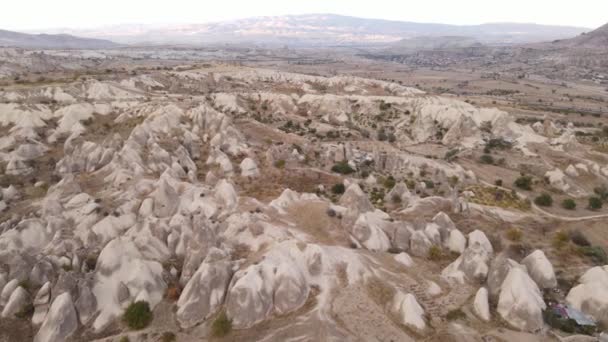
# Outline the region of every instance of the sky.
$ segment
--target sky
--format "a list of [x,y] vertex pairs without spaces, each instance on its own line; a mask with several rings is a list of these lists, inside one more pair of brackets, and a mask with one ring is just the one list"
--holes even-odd
[[255,16],[268,16],[292,14],[321,13],[330,13],[362,17],[406,21],[465,25],[471,25],[492,22],[510,22],[564,25],[596,28],[608,22],[608,0],[462,0],[265,0],[173,0],[167,1],[145,0],[4,0],[0,12],[0,29],[19,30],[32,30],[52,28],[93,28],[121,24],[159,24],[202,23],[237,19]]

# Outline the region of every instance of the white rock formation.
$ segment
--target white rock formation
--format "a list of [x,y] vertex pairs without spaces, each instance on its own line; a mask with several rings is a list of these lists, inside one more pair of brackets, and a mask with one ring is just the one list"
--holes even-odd
[[465,236],[457,229],[454,229],[449,232],[449,236],[446,245],[447,248],[452,252],[461,254],[465,250],[467,241]]
[[17,314],[23,310],[26,306],[30,300],[29,295],[23,287],[19,286],[18,288],[13,291],[6,304],[1,314],[2,318],[14,318],[13,315]]
[[489,321],[491,317],[490,314],[489,302],[488,295],[488,291],[485,287],[481,287],[477,292],[474,299],[473,306],[474,311],[477,316],[481,319],[485,321]]
[[509,272],[502,285],[499,297],[497,310],[501,317],[507,321],[512,327],[525,331],[534,332],[540,330],[544,324],[542,313],[546,306],[541,293],[537,285],[529,276],[524,269],[517,267],[513,267]]
[[66,292],[56,297],[52,304],[46,317],[34,339],[34,342],[63,342],[75,332],[78,326],[77,314],[73,304],[72,298],[70,294]]
[[581,311],[591,316],[597,321],[603,324],[608,324],[608,266],[598,266],[591,268],[582,275],[579,280],[579,284],[572,288],[568,294],[566,300],[568,304]]
[[407,267],[411,267],[414,263],[412,259],[407,253],[403,252],[398,254],[393,258],[397,261]]
[[424,330],[426,327],[426,323],[424,317],[425,312],[412,294],[398,291],[393,299],[392,306],[391,308],[393,313],[396,314],[401,324],[420,330]]
[[528,272],[531,277],[537,284],[541,289],[546,289],[553,288],[557,286],[557,282],[553,267],[549,260],[547,258],[542,250],[536,250],[523,259],[521,263],[527,267]]
[[249,158],[245,158],[240,164],[239,166],[241,171],[241,176],[246,177],[255,177],[259,176],[260,172],[257,165],[253,159]]
[[177,302],[177,320],[183,328],[189,328],[203,321],[212,315],[216,313],[223,301],[227,290],[228,283],[232,275],[231,264],[227,259],[227,255],[220,250],[215,249],[210,251],[205,260],[198,269],[186,285]]

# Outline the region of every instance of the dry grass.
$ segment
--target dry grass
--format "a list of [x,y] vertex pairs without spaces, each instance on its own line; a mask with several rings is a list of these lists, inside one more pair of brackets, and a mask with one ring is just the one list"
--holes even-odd
[[296,224],[297,228],[313,237],[315,242],[327,245],[335,245],[338,241],[341,245],[348,246],[348,237],[343,235],[339,225],[339,220],[330,217],[327,213],[327,204],[320,202],[308,202],[293,205],[288,210],[289,215]]
[[368,279],[365,284],[367,292],[371,299],[379,305],[379,306],[384,307],[391,301],[392,301],[396,291],[393,287],[388,286],[386,282],[376,277],[371,277],[373,278]]
[[521,199],[514,193],[498,188],[476,185],[467,188],[466,190],[472,191],[476,196],[470,198],[471,202],[482,205],[513,209],[524,211],[530,210],[531,206],[529,202]]

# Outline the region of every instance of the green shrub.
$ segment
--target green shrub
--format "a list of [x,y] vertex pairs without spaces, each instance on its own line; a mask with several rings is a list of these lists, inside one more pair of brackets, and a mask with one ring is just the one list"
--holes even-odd
[[222,337],[227,335],[231,331],[232,327],[232,320],[228,318],[225,312],[222,311],[218,316],[213,322],[211,328],[213,337]]
[[548,194],[546,193],[542,193],[542,194],[538,196],[534,199],[534,203],[540,206],[544,206],[547,207],[552,206],[553,201],[552,197]]
[[333,185],[331,189],[332,193],[337,194],[343,194],[345,191],[345,187],[343,183],[337,183]]
[[517,178],[514,183],[515,186],[521,189],[528,190],[532,190],[532,177],[528,176],[521,176]]
[[502,187],[503,183],[503,180],[502,179],[499,179],[495,180],[494,184],[499,187]]
[[277,160],[274,164],[275,167],[281,169],[283,169],[285,167],[286,161],[282,159],[281,160]]
[[393,194],[391,198],[391,201],[395,204],[399,204],[403,201],[402,200],[401,196],[397,194]]
[[356,171],[350,167],[352,166],[350,166],[345,160],[334,165],[331,169],[332,172],[334,172],[342,174],[350,174]]
[[119,341],[120,342],[130,342],[130,340],[128,336],[122,336]]
[[578,252],[588,257],[593,261],[595,265],[602,266],[608,264],[608,256],[604,250],[599,246],[582,246],[578,248]]
[[589,209],[593,210],[597,210],[601,209],[603,204],[601,199],[600,197],[592,196],[594,197],[590,197],[588,201],[588,205]]
[[562,201],[562,207],[565,209],[570,210],[574,210],[576,207],[576,202],[572,199],[566,199]]
[[391,175],[385,179],[383,183],[384,187],[388,189],[392,189],[396,184],[396,182],[395,178]]
[[123,315],[123,320],[129,328],[136,330],[142,329],[148,326],[152,320],[153,316],[148,303],[144,301],[138,301],[129,305],[125,311]]
[[436,261],[442,258],[442,253],[441,248],[436,245],[434,245],[430,247],[428,253],[428,259],[432,261]]
[[494,159],[491,155],[487,154],[485,154],[480,157],[480,162],[483,164],[494,164]]
[[435,187],[435,183],[433,181],[429,180],[424,180],[423,182],[425,183],[426,187],[426,188],[431,189],[433,189]]
[[466,318],[466,315],[460,308],[449,311],[446,315],[446,319],[449,321],[457,320],[458,319],[462,319]]

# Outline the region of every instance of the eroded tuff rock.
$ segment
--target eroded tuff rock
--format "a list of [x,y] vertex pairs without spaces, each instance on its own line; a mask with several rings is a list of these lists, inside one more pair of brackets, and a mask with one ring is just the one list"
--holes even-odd
[[557,286],[557,282],[554,271],[552,265],[545,255],[543,251],[539,250],[534,251],[520,262],[527,267],[528,272],[530,276],[537,284],[541,289],[548,289],[553,288]]
[[231,264],[225,252],[217,249],[212,249],[198,269],[190,279],[184,288],[177,303],[177,319],[183,328],[189,328],[203,321],[212,315],[215,314],[223,302],[232,273]]
[[585,272],[579,279],[579,284],[572,288],[568,294],[566,299],[569,304],[594,318],[599,322],[606,324],[608,323],[608,266],[596,266]]
[[544,324],[542,313],[546,306],[541,293],[538,287],[523,268],[517,267],[513,267],[509,271],[501,287],[498,303],[497,311],[509,324],[518,329],[532,332],[540,330]]
[[34,342],[63,342],[75,332],[78,326],[77,314],[73,304],[71,295],[68,293],[64,293],[55,298],[51,305],[47,315],[34,339]]

